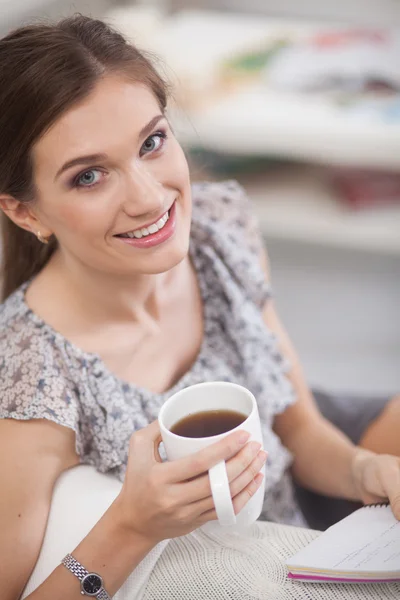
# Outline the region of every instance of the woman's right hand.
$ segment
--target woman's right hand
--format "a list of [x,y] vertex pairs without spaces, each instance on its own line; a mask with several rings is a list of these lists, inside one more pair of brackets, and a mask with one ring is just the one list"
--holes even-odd
[[263,476],[260,472],[267,455],[256,441],[247,443],[249,436],[245,431],[237,431],[194,454],[179,460],[168,462],[162,462],[158,450],[161,438],[158,422],[156,421],[131,436],[128,463],[123,487],[117,501],[119,505],[119,513],[123,526],[155,543],[162,540],[185,535],[207,522],[217,518],[211,493],[208,470],[222,460],[226,460],[226,466],[235,514],[241,510],[260,486]]

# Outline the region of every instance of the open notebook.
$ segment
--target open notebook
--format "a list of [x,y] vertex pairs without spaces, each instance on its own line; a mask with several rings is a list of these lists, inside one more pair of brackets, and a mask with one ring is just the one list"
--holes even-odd
[[363,507],[329,528],[307,546],[286,561],[290,577],[294,579],[315,582],[323,581],[352,582],[369,582],[400,581],[400,522],[395,518],[389,505],[385,504],[378,504]]

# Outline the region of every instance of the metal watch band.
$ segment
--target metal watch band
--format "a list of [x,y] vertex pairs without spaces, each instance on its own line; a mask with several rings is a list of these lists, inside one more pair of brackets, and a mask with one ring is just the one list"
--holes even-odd
[[[73,574],[81,581],[89,574],[89,571],[70,554],[68,554],[62,559],[61,563]],[[104,588],[102,587],[99,591],[95,597],[99,600],[112,600],[111,598]]]
[[111,598],[104,588],[103,587],[97,595],[96,598],[99,600],[111,600]]
[[80,581],[89,573],[86,568],[83,567],[71,554],[67,554],[61,562],[68,569],[76,576],[77,576]]

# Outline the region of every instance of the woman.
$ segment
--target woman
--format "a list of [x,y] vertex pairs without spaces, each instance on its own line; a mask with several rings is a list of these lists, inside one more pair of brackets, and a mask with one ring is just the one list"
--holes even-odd
[[269,453],[264,518],[285,522],[300,522],[301,516],[293,495],[288,470],[291,460],[294,479],[310,488],[329,495],[367,502],[389,497],[396,515],[400,516],[400,460],[356,447],[320,415],[308,390],[297,359],[273,307],[261,242],[241,189],[233,183],[198,186],[191,190],[186,159],[165,118],[166,92],[164,84],[146,59],[104,24],[81,16],[54,25],[22,28],[0,41],[0,199],[4,215],[4,302],[0,310],[0,453],[8,458],[0,466],[2,501],[0,510],[2,599],[18,599],[37,558],[43,537],[54,483],[62,472],[80,463],[92,464],[100,471],[114,474],[124,481],[121,494],[86,538],[29,598],[78,598],[80,565],[103,578],[106,593],[95,578],[87,582],[87,592],[113,595],[137,564],[162,540],[183,535],[215,517],[206,471],[217,461],[227,459],[232,498],[237,512],[260,484],[259,472],[267,455],[240,431],[190,458],[162,464],[158,455],[159,431],[155,418],[163,401],[175,390],[203,380],[232,380],[251,388],[258,400],[265,445]]

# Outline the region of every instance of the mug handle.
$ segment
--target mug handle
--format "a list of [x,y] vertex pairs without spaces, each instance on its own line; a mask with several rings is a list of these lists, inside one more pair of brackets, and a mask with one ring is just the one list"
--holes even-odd
[[208,471],[213,500],[218,519],[220,525],[226,527],[236,525],[236,517],[233,506],[231,496],[225,461],[221,461],[214,466]]

